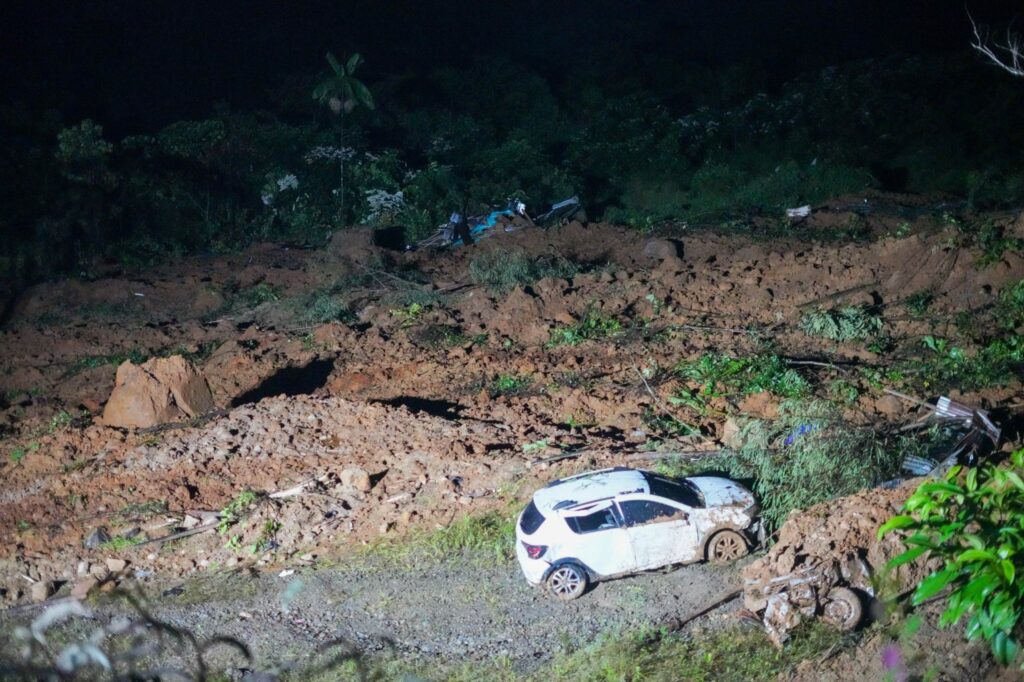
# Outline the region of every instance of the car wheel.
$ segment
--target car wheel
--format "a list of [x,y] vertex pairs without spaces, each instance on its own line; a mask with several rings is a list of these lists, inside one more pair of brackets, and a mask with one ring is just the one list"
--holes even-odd
[[863,616],[863,604],[858,594],[849,588],[841,587],[830,590],[823,608],[822,618],[825,622],[842,631],[851,631],[859,625]]
[[546,583],[550,593],[558,599],[567,601],[579,597],[586,589],[588,580],[586,572],[579,565],[568,563],[555,567],[548,576]]
[[708,544],[706,552],[708,560],[714,563],[723,563],[733,561],[747,554],[748,548],[746,541],[739,533],[731,530],[722,530],[713,536]]

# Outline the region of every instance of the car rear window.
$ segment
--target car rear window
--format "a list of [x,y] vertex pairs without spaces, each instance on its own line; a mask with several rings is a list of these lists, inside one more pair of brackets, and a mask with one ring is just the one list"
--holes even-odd
[[545,519],[543,515],[537,508],[532,500],[522,514],[520,521],[520,527],[523,532],[528,535],[532,534],[541,526]]

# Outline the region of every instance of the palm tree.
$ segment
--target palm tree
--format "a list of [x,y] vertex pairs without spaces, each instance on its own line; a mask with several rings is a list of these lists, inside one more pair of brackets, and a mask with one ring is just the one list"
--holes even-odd
[[359,53],[352,54],[343,66],[331,52],[327,52],[326,58],[333,72],[313,90],[313,98],[329,107],[339,120],[339,162],[341,215],[344,221],[344,116],[360,105],[372,110],[374,106],[372,94],[362,82],[354,77],[354,73],[363,60]]

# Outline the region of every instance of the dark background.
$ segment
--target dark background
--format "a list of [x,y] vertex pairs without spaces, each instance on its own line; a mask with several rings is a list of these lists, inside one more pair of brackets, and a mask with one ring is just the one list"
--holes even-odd
[[[207,115],[215,101],[224,101],[236,108],[264,106],[286,76],[320,72],[325,51],[362,52],[368,64],[361,75],[369,82],[394,73],[419,74],[445,65],[458,66],[475,58],[499,56],[526,66],[554,82],[594,70],[606,74],[609,82],[644,74],[658,90],[657,63],[692,60],[714,66],[757,63],[764,90],[797,74],[830,64],[888,54],[963,50],[971,35],[964,3],[936,0],[783,2],[775,0],[725,0],[660,2],[619,0],[486,2],[455,0],[443,2],[361,0],[345,2],[176,2],[135,0],[116,2],[7,2],[0,23],[0,76],[6,101],[20,101],[35,109],[57,107],[70,120],[90,117],[101,121],[112,134],[130,134],[179,119]],[[1020,2],[974,1],[968,7],[977,20],[1002,28],[1021,12]]]

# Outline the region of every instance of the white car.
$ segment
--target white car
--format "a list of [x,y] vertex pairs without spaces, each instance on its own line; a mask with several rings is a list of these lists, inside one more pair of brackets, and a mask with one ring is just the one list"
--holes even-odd
[[534,493],[532,501],[520,515],[516,527],[516,554],[527,581],[534,585],[546,584],[552,595],[566,601],[582,595],[589,583],[671,565],[704,560],[719,562],[730,561],[745,555],[760,529],[759,510],[752,492],[735,482],[721,477],[701,476],[676,480],[638,469],[612,468],[556,480]]

